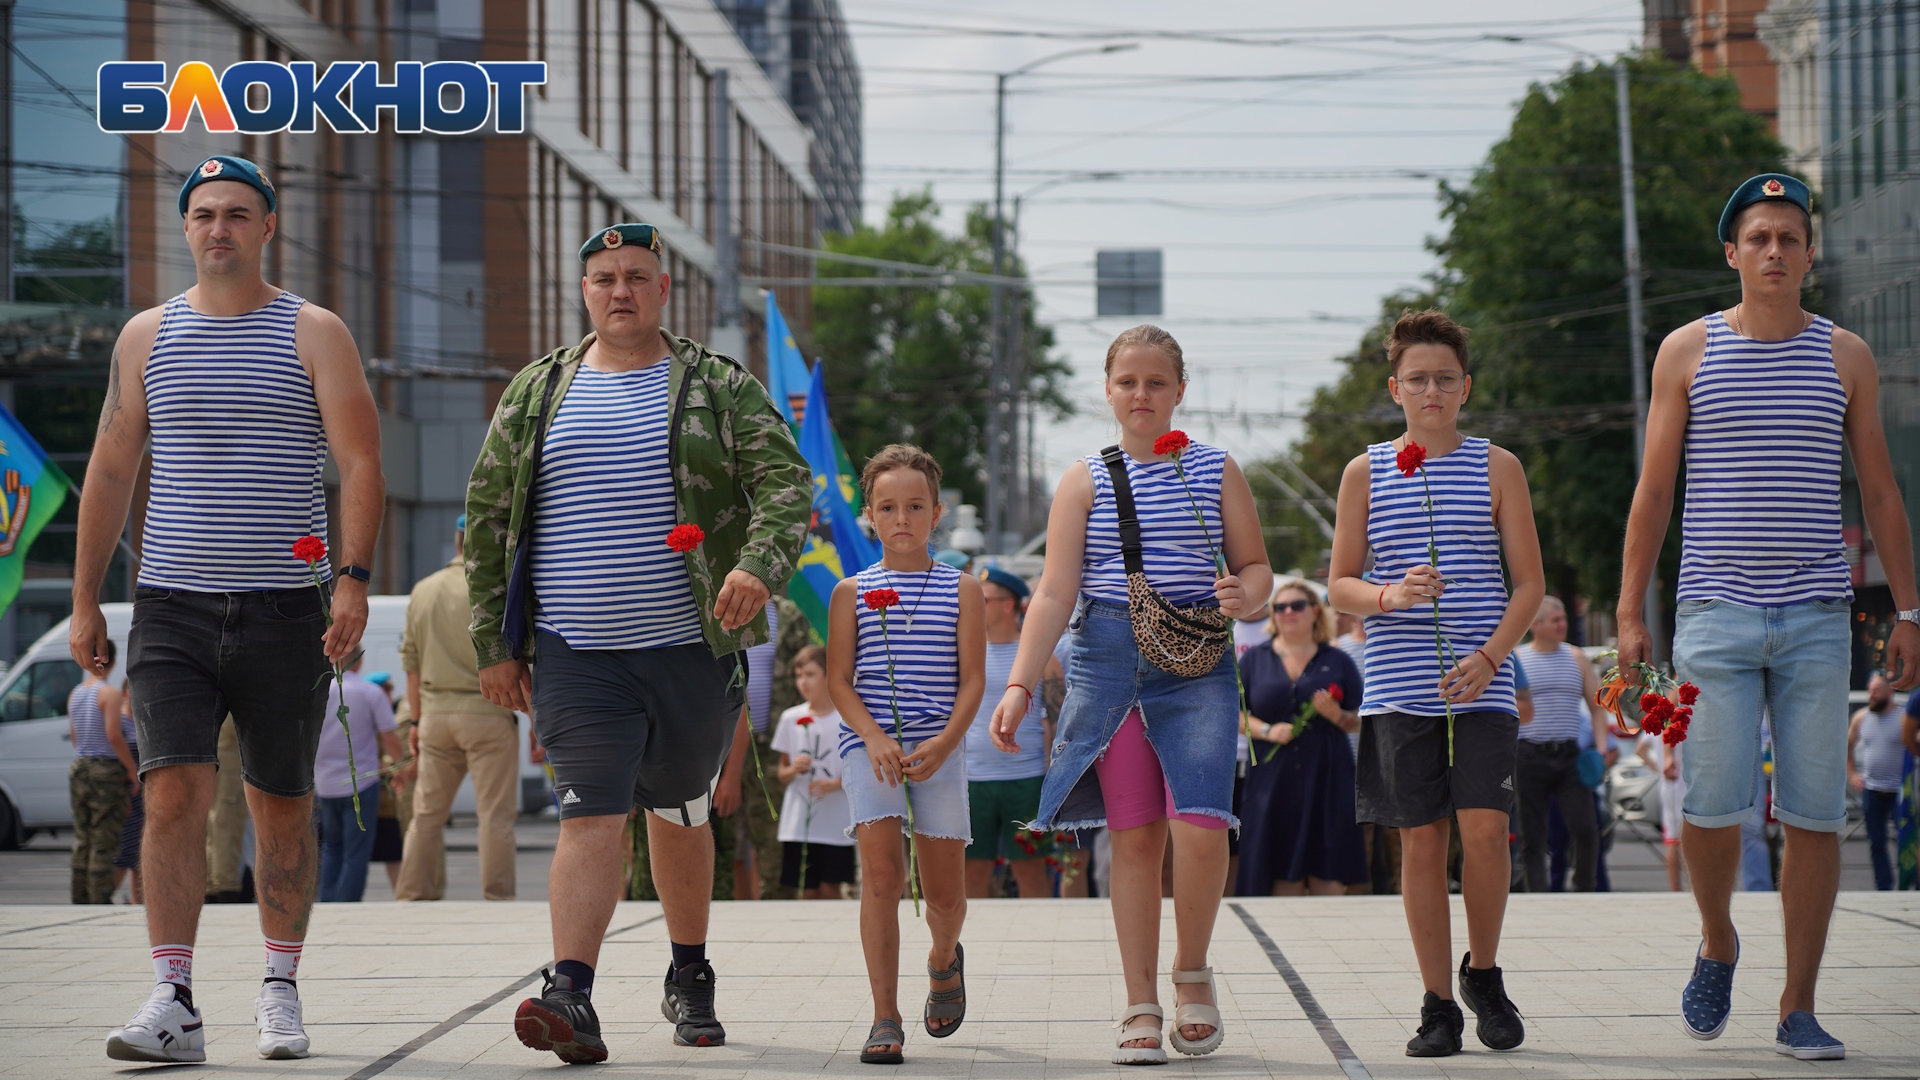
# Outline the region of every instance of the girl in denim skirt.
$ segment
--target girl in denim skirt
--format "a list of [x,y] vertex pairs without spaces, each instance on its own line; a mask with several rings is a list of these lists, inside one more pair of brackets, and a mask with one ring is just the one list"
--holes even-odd
[[1123,468],[1139,524],[1140,561],[1149,585],[1172,605],[1241,617],[1265,603],[1273,584],[1251,491],[1234,461],[1220,449],[1190,442],[1173,457],[1156,452],[1156,442],[1169,435],[1186,383],[1182,351],[1170,334],[1144,325],[1122,333],[1107,351],[1105,388],[1121,437],[1112,465],[1098,453],[1069,467],[1056,492],[1050,515],[1045,572],[1027,616],[1009,686],[993,716],[992,740],[1004,752],[1018,752],[1015,734],[1037,680],[1063,631],[1071,633],[1065,703],[1035,826],[1040,829],[1110,828],[1113,847],[1112,904],[1128,997],[1112,1060],[1123,1065],[1166,1063],[1157,977],[1163,854],[1172,840],[1177,941],[1172,974],[1176,1010],[1169,1039],[1183,1054],[1210,1054],[1224,1037],[1206,954],[1227,874],[1228,828],[1239,825],[1231,807],[1240,709],[1230,649],[1200,677],[1183,677],[1159,668],[1136,646],[1113,472]]
[[952,1035],[965,1017],[964,953],[958,940],[965,915],[964,854],[971,837],[963,740],[984,692],[985,620],[979,581],[931,558],[928,540],[940,517],[940,466],[919,447],[892,444],[867,461],[861,479],[869,518],[884,549],[882,561],[839,583],[830,599],[828,659],[829,690],[846,728],[840,742],[842,776],[862,866],[861,935],[875,1008],[874,1023],[860,1057],[865,1063],[896,1064],[903,1060],[904,1034],[897,1002],[899,958],[898,905],[916,870],[932,941],[927,964],[931,987],[923,1013],[924,1030],[937,1039]]

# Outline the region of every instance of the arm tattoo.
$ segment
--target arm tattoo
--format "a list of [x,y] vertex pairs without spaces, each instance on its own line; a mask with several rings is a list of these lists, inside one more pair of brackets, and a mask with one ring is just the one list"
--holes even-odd
[[1060,676],[1042,677],[1040,686],[1042,703],[1048,723],[1057,723],[1063,706],[1065,687],[1064,677]]
[[117,414],[123,407],[121,400],[121,345],[116,342],[111,357],[109,374],[104,403],[96,436],[103,436],[109,432]]

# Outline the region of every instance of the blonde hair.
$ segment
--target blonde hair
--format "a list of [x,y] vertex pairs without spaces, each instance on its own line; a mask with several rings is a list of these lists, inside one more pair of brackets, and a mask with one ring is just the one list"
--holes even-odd
[[876,453],[865,464],[860,475],[860,484],[864,495],[871,501],[874,484],[880,476],[896,469],[911,469],[922,473],[928,480],[931,496],[938,502],[943,470],[932,456],[917,446],[909,444],[890,444]]
[[[1311,603],[1313,612],[1312,639],[1316,644],[1328,644],[1335,639],[1335,620],[1332,610],[1318,593],[1302,579],[1294,578],[1281,582],[1272,592],[1272,603],[1277,604],[1282,594],[1289,591],[1298,591]],[[1270,613],[1267,628],[1272,637],[1279,637],[1278,610],[1276,606]]]
[[1160,327],[1150,324],[1142,324],[1121,332],[1110,345],[1106,355],[1104,370],[1105,377],[1110,377],[1113,365],[1122,350],[1132,347],[1148,347],[1162,352],[1172,364],[1178,382],[1183,384],[1187,381],[1182,348],[1172,335]]

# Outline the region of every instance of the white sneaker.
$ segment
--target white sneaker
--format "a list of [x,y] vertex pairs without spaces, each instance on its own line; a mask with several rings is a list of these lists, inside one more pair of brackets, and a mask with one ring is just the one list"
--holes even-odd
[[259,1033],[257,1047],[260,1057],[267,1059],[283,1059],[304,1058],[308,1056],[310,1043],[303,1026],[302,1007],[295,985],[282,981],[265,982],[255,1002],[255,1018]]
[[151,996],[126,1026],[109,1032],[106,1047],[108,1057],[115,1060],[154,1062],[205,1062],[205,1040],[201,1014],[177,999],[173,984],[162,983],[156,986]]

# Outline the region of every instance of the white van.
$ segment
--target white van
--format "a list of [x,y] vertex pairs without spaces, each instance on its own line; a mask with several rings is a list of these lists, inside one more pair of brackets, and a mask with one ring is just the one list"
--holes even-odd
[[[68,776],[73,757],[66,699],[83,677],[81,669],[70,657],[68,642],[69,620],[62,619],[26,650],[0,679],[0,849],[16,848],[34,830],[72,828]],[[408,596],[373,596],[369,598],[369,621],[362,640],[365,656],[361,672],[387,671],[394,677],[398,700],[404,699],[405,681],[399,653]],[[528,760],[528,719],[523,714],[519,718],[521,798],[523,812],[536,812],[551,804],[544,768]],[[112,603],[103,605],[108,632],[118,649],[118,662],[108,679],[118,686],[124,679],[132,604]],[[473,812],[475,801],[470,776],[462,785],[453,807],[455,812]]]

